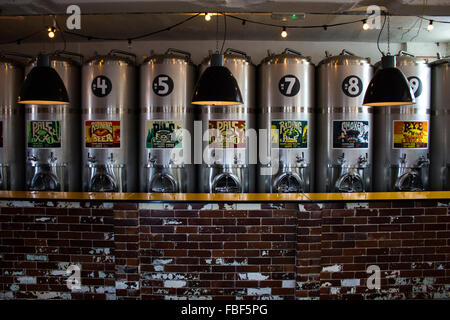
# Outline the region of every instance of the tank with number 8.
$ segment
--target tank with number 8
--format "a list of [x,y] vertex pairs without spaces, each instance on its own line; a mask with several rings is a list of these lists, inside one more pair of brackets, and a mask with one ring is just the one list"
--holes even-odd
[[368,58],[358,57],[344,49],[340,55],[325,58],[318,64],[318,89],[317,118],[316,178],[317,192],[370,192],[372,187],[372,143],[373,121],[372,108],[362,105],[365,91],[373,75],[373,69]]

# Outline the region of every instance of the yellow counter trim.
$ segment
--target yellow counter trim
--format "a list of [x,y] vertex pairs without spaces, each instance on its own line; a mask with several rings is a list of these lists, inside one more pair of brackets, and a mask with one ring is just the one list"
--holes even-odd
[[237,193],[223,194],[191,193],[182,194],[180,193],[105,193],[83,192],[38,192],[16,191],[0,191],[0,199],[61,200],[71,200],[90,201],[94,200],[107,201],[133,201],[138,202],[147,201],[170,202],[284,202],[307,201],[365,201],[388,200],[409,200],[432,199],[450,199],[450,191],[405,192],[382,192],[360,193],[296,193],[282,194],[258,193],[236,194]]

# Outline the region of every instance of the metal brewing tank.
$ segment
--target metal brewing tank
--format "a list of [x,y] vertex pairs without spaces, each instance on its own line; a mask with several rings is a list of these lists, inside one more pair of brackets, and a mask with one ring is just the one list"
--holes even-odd
[[[202,159],[198,177],[200,192],[211,193],[226,193],[230,192],[241,193],[254,192],[255,182],[255,170],[257,159],[256,150],[257,140],[255,128],[255,67],[245,52],[229,48],[224,53],[224,66],[228,68],[236,79],[243,97],[243,104],[239,105],[213,106],[199,106],[203,134],[202,149],[198,148],[197,159]],[[211,55],[204,59],[200,66],[200,75],[210,65]]]
[[140,154],[139,171],[141,192],[195,192],[195,168],[193,162],[193,138],[194,116],[191,98],[195,82],[196,68],[190,59],[190,53],[171,48],[167,50],[165,54],[152,54],[140,65],[140,145],[139,150]]
[[325,58],[319,64],[317,70],[318,76],[317,129],[316,152],[316,192],[366,192],[371,191],[372,183],[371,175],[372,169],[372,145],[373,119],[372,108],[362,105],[365,91],[373,75],[373,69],[368,58],[357,57],[344,49],[340,55]]
[[137,190],[137,144],[136,140],[137,128],[136,116],[137,104],[136,98],[137,88],[135,63],[126,56],[136,57],[133,54],[118,50],[112,50],[108,55],[96,56],[85,62],[82,68],[82,152],[83,190],[95,192],[133,192]]
[[23,129],[24,115],[23,108],[17,102],[24,76],[23,65],[19,62],[13,59],[7,57],[2,53],[0,56],[0,190],[23,190],[24,186],[24,136]]
[[258,192],[312,192],[314,187],[314,132],[315,128],[314,121],[314,75],[315,69],[309,58],[302,56],[300,52],[287,48],[280,54],[267,56],[261,63],[258,71],[259,139],[258,186]]
[[450,130],[449,126],[450,122],[450,58],[447,57],[431,63],[431,133],[432,131],[430,150],[431,151],[430,160],[431,165],[430,170],[430,185],[432,190],[450,190]]
[[[67,192],[80,191],[80,159],[79,146],[80,128],[79,124],[80,118],[80,63],[66,56],[75,56],[82,60],[83,56],[70,52],[61,51],[50,55],[50,66],[55,69],[63,81],[69,96],[69,105],[25,105],[26,167],[26,189],[34,191],[58,191]],[[27,75],[37,64],[36,58],[25,67]]]
[[[384,107],[376,107],[374,121],[376,130],[375,135],[374,152],[375,156],[374,165],[374,185],[375,191],[420,191],[429,189],[429,170],[430,114],[431,74],[431,69],[426,60],[417,58],[404,52],[400,51],[396,58],[396,65],[406,76],[414,92],[416,103],[412,105],[408,105]],[[377,66],[382,64],[377,62]]]

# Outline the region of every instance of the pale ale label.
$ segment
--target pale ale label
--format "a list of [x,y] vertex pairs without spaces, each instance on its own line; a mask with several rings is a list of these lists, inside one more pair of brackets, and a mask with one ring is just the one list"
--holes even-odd
[[273,148],[287,149],[296,148],[308,148],[308,121],[300,120],[272,120],[271,125],[271,143]]
[[61,130],[60,121],[42,120],[37,121],[27,121],[27,144],[28,148],[61,148]]
[[428,121],[402,121],[394,120],[393,123],[394,130],[393,131],[393,148],[413,148],[424,149],[428,148]]
[[98,120],[93,121],[85,121],[85,146],[88,148],[120,148],[120,121]]
[[246,148],[246,120],[209,120],[208,126],[209,132],[209,148],[220,148],[229,149]]
[[152,120],[150,121],[146,121],[146,148],[182,148],[183,128],[183,121],[156,120]]
[[369,147],[369,121],[351,120],[337,120],[333,122],[333,149],[364,149]]

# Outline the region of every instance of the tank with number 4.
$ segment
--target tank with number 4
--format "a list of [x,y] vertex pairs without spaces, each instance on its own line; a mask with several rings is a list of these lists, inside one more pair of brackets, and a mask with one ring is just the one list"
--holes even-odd
[[140,192],[195,192],[195,173],[193,161],[193,135],[194,115],[190,100],[195,82],[195,66],[190,59],[190,53],[170,48],[163,54],[152,54],[144,60],[140,68],[140,161],[139,165],[140,175]]
[[[381,107],[375,108],[375,125],[376,129],[374,151],[375,156],[374,167],[374,185],[375,191],[420,191],[429,189],[429,154],[431,86],[431,69],[426,60],[421,58],[417,58],[401,50],[396,57],[397,66],[406,76],[414,93],[416,102],[412,105]],[[374,66],[380,66],[379,62]]]
[[340,55],[328,57],[319,63],[317,73],[318,98],[317,108],[316,179],[316,192],[369,192],[372,188],[372,145],[373,119],[372,108],[362,105],[365,91],[373,75],[373,69],[368,58],[358,57],[344,49]]
[[137,127],[136,119],[137,103],[136,99],[137,87],[135,62],[127,57],[131,56],[135,60],[135,54],[113,49],[109,54],[102,56],[96,56],[84,63],[82,70],[82,148],[83,190],[93,192],[133,192],[137,190],[137,143],[136,139]]
[[309,58],[303,56],[300,52],[287,48],[280,54],[271,54],[262,61],[259,67],[258,87],[259,123],[259,152],[258,175],[258,192],[284,193],[291,192],[312,192],[314,187],[314,133],[315,129],[314,120],[314,75],[315,69]]
[[[70,103],[66,105],[25,105],[26,163],[26,189],[34,191],[60,191],[69,192],[80,191],[80,157],[79,148],[80,126],[80,63],[72,59],[74,57],[82,62],[83,56],[79,54],[65,51],[58,51],[50,56],[50,66],[56,70],[63,81],[68,93]],[[27,74],[38,63],[35,59],[26,68]]]
[[[205,106],[199,106],[203,132],[202,147],[197,150],[202,161],[199,172],[200,192],[211,193],[241,193],[254,192],[255,185],[256,147],[257,142],[255,126],[255,67],[245,52],[228,48],[224,54],[224,66],[228,68],[236,79],[242,95],[243,105]],[[200,65],[200,74],[210,65],[211,56],[207,56]]]

